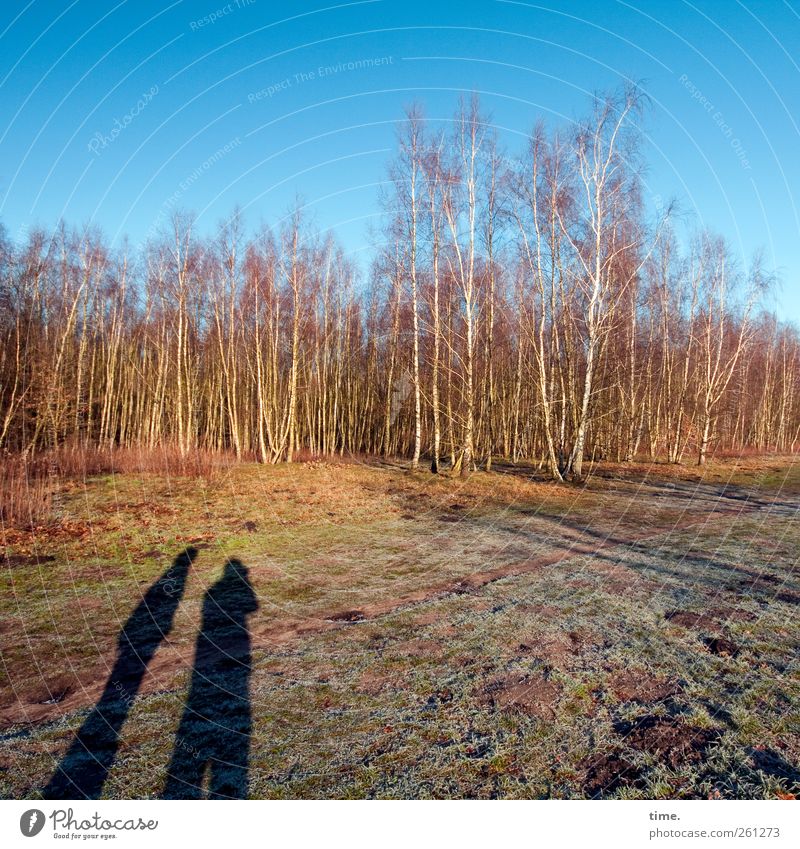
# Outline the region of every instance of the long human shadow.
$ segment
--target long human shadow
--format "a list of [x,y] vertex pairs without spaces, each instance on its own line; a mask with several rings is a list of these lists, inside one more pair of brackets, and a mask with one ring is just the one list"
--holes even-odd
[[197,550],[191,547],[178,554],[173,563],[149,589],[128,619],[119,635],[117,658],[101,697],[82,725],[69,749],[54,772],[43,792],[44,799],[65,799],[98,798],[118,750],[120,732],[143,680],[148,665],[160,644],[171,631],[175,613],[183,595],[190,565],[197,556]]
[[231,559],[226,564],[223,576],[207,590],[204,599],[201,630],[198,636],[189,694],[178,729],[163,795],[167,799],[246,798],[248,794],[249,755],[252,720],[249,693],[251,666],[251,641],[246,618],[259,607],[248,577],[248,570],[239,560]]

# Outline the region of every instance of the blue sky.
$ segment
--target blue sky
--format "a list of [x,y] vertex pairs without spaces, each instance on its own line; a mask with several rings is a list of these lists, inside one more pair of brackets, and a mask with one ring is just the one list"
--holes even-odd
[[404,105],[419,99],[433,122],[450,120],[461,92],[477,91],[500,132],[507,152],[513,155],[538,117],[564,124],[586,112],[592,92],[618,87],[627,77],[640,82],[652,101],[645,118],[646,196],[653,206],[676,197],[688,221],[724,233],[745,263],[759,247],[783,282],[774,306],[783,317],[800,322],[800,7],[798,0],[542,2],[401,2],[394,0],[342,3],[331,0],[271,3],[266,0],[127,2],[82,0],[7,2],[0,23],[0,218],[16,239],[34,224],[95,222],[117,243],[125,232],[135,244],[161,225],[173,205],[195,210],[208,231],[238,203],[250,225],[277,221],[300,194],[321,229],[333,228],[355,258],[369,256],[379,213],[377,198]]

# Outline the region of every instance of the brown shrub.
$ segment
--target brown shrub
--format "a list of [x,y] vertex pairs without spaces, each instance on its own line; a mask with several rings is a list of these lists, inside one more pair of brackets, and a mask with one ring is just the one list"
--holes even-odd
[[5,456],[0,463],[0,518],[4,526],[23,527],[27,528],[43,523],[50,515],[52,504],[52,483],[48,474],[39,464],[31,462],[20,456]]
[[92,476],[107,474],[154,474],[169,476],[210,479],[234,465],[236,460],[232,454],[196,448],[184,455],[174,444],[152,447],[89,447],[74,445],[64,445],[59,448],[28,455],[5,455],[0,462],[0,518],[5,526],[28,528],[47,523],[53,519],[53,498],[60,482],[68,480],[85,480]]

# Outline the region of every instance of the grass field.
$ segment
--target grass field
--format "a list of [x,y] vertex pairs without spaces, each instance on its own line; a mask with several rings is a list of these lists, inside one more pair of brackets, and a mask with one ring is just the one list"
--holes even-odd
[[[219,795],[262,797],[789,798],[800,792],[800,522],[800,464],[779,456],[691,467],[601,464],[583,487],[554,486],[522,466],[456,479],[381,464],[311,462],[288,467],[235,466],[205,479],[121,474],[65,484],[56,496],[54,522],[29,531],[4,529],[4,579],[0,592],[0,795],[15,798],[45,794],[60,761],[79,779],[73,796],[152,797],[196,794],[198,785]],[[144,621],[140,606],[155,599],[163,612]],[[190,566],[179,557],[188,546],[196,550]]]

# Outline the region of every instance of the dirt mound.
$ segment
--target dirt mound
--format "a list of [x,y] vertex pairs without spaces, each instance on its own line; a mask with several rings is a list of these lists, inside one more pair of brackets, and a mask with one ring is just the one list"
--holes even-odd
[[622,787],[642,787],[643,783],[641,770],[617,752],[613,752],[592,756],[583,761],[580,766],[587,771],[582,784],[582,789],[585,795],[590,798],[596,798],[605,794],[609,794]]
[[775,599],[782,602],[795,605],[800,605],[800,594],[793,592],[782,592],[775,595]]
[[512,644],[514,649],[521,655],[535,657],[547,664],[562,669],[579,656],[602,643],[602,638],[597,634],[587,630],[566,632],[562,631],[551,631],[533,635],[526,635],[522,642]]
[[655,756],[673,768],[677,768],[680,764],[699,761],[710,744],[720,736],[718,731],[692,726],[672,717],[660,717],[648,715],[631,722],[622,722],[615,724],[615,731],[624,737],[627,744],[631,747]]
[[481,703],[502,710],[522,713],[542,719],[551,719],[555,717],[555,708],[561,692],[560,686],[554,682],[537,677],[520,674],[514,674],[496,678],[487,684],[480,696]]
[[40,679],[37,683],[32,685],[19,695],[31,704],[42,705],[56,705],[64,701],[64,699],[76,690],[76,680],[71,674],[65,673],[51,678],[45,681]]
[[718,621],[716,617],[708,614],[681,610],[672,610],[664,613],[665,619],[671,623],[685,628],[704,629],[713,628],[718,625]]
[[35,555],[5,554],[3,561],[7,567],[13,567],[36,566],[53,562],[57,559],[54,555]]
[[350,610],[332,614],[328,617],[329,621],[340,622],[345,622],[349,623],[363,621],[366,617],[364,612],[359,610]]
[[749,611],[736,608],[727,608],[718,610],[718,614],[721,620],[733,622],[750,622],[756,620],[757,616],[753,613]]
[[735,657],[739,654],[739,647],[734,643],[727,639],[716,637],[718,638],[704,638],[703,642],[711,653],[715,655]]
[[673,680],[652,677],[636,673],[632,671],[622,671],[616,675],[609,689],[621,702],[635,702],[646,704],[664,701],[681,693],[683,688],[679,683]]
[[768,573],[757,573],[747,570],[741,570],[743,571],[747,571],[747,577],[743,577],[739,583],[743,586],[756,586],[766,584],[770,584],[774,585],[783,583],[782,579],[776,575]]
[[555,666],[563,666],[570,657],[575,654],[576,646],[566,633],[551,633],[542,635],[536,640],[528,639],[518,645],[518,651],[522,654],[529,654]]

